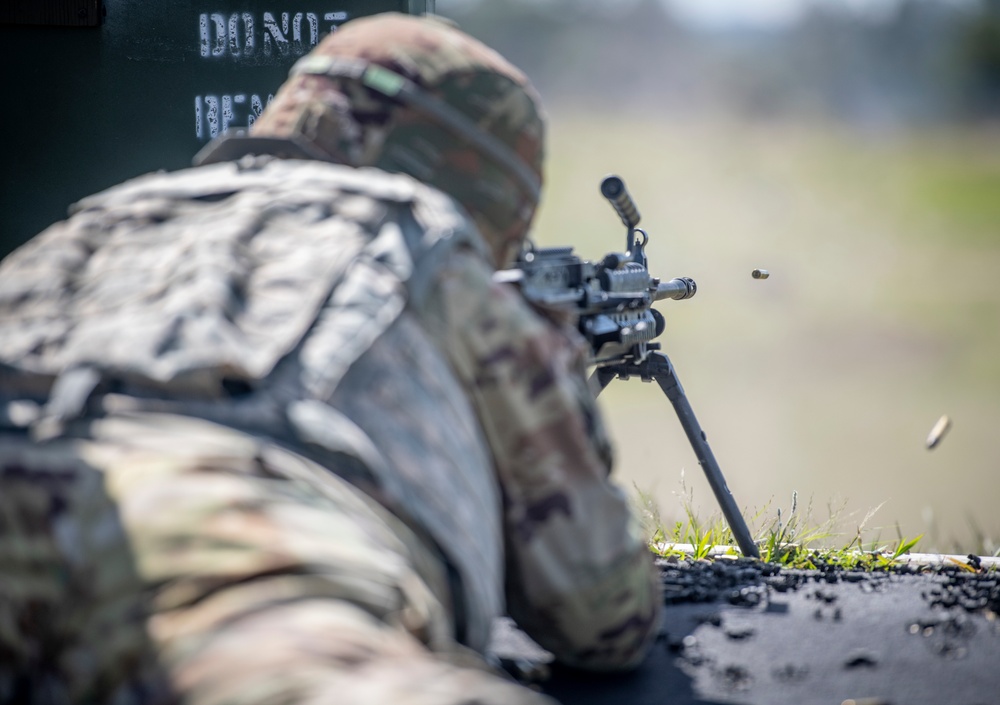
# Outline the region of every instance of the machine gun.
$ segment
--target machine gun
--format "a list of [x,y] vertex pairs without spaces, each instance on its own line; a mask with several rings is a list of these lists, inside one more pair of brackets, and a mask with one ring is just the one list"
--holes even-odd
[[578,315],[578,328],[592,348],[593,377],[601,392],[614,378],[627,379],[635,375],[645,381],[656,381],[671,402],[741,551],[746,556],[759,557],[759,553],[670,361],[654,340],[664,331],[664,317],[651,306],[662,299],[685,300],[695,295],[697,287],[693,279],[682,277],[663,282],[649,273],[645,251],[650,236],[639,227],[640,215],[621,178],[608,175],[601,184],[601,193],[612,205],[627,229],[625,253],[608,253],[597,263],[574,256],[572,247],[525,248],[511,268],[498,273],[497,279],[518,284],[527,300],[544,308],[566,310]]

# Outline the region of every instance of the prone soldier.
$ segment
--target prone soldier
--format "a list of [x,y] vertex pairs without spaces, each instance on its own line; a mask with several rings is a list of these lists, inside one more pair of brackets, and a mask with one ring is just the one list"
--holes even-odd
[[642,660],[656,632],[661,604],[651,556],[623,492],[610,481],[611,449],[585,372],[588,348],[573,327],[533,309],[516,288],[492,280],[493,269],[509,264],[523,241],[540,197],[544,120],[529,81],[503,58],[453,27],[432,19],[388,14],[349,22],[302,60],[249,133],[220,138],[200,154],[194,169],[142,176],[81,201],[72,213],[0,263],[0,691],[0,702],[369,703],[542,703],[547,698],[502,678],[483,659],[492,620],[505,613],[563,663],[594,670],[628,669]]

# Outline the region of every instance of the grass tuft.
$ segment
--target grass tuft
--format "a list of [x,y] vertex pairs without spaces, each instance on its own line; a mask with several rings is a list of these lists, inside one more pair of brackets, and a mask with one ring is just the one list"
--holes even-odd
[[[916,548],[924,536],[905,537],[896,524],[896,540],[886,543],[881,541],[881,528],[868,526],[883,504],[866,512],[861,521],[854,524],[846,512],[846,504],[837,507],[827,504],[827,518],[820,520],[815,519],[812,499],[803,510],[799,505],[797,492],[793,492],[790,504],[785,510],[778,506],[771,515],[770,504],[755,513],[748,522],[760,551],[762,561],[800,569],[816,569],[821,565],[853,570],[886,570]],[[681,502],[684,518],[673,522],[665,522],[651,494],[636,487],[639,514],[642,518],[651,550],[659,557],[684,557],[698,560],[720,555],[739,556],[733,535],[720,513],[703,520],[695,511],[692,491],[686,485],[681,475]],[[849,521],[853,529],[846,533],[838,528]]]

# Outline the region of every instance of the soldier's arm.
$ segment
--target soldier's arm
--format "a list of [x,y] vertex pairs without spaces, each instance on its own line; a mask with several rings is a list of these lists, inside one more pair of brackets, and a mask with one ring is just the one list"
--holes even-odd
[[440,292],[447,315],[442,342],[469,391],[494,456],[504,499],[508,610],[519,626],[563,662],[583,668],[602,670],[629,668],[642,659],[657,629],[660,612],[658,580],[644,536],[623,492],[610,481],[611,455],[606,433],[586,376],[583,340],[572,331],[554,324],[535,314],[513,288],[492,282],[490,270],[472,255],[455,254],[445,271]]

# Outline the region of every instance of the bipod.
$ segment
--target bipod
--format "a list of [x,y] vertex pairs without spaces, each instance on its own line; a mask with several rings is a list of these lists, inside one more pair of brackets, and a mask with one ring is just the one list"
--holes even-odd
[[667,355],[661,352],[650,352],[643,361],[637,363],[632,361],[610,364],[596,369],[592,376],[599,384],[599,393],[615,378],[627,379],[636,375],[645,381],[656,381],[672,404],[676,413],[740,549],[744,556],[759,558],[759,551],[728,487],[724,477],[673,367]]

